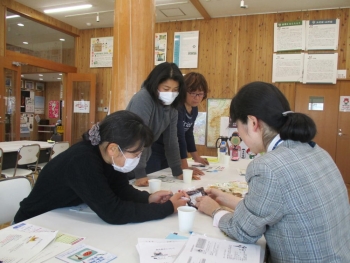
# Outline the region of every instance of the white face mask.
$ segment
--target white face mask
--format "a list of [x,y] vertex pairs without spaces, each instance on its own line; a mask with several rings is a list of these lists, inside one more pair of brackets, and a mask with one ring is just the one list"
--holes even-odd
[[126,158],[124,154],[120,148],[118,145],[118,147],[119,149],[123,156],[124,156],[125,160],[124,166],[122,167],[117,166],[114,162],[113,156],[112,159],[112,163],[113,161],[112,167],[113,165],[114,170],[124,173],[127,173],[133,170],[138,164],[140,159],[141,153],[140,154],[140,155],[134,158]]
[[159,93],[159,98],[163,103],[165,105],[171,105],[176,98],[179,94],[179,92],[162,92],[158,91]]

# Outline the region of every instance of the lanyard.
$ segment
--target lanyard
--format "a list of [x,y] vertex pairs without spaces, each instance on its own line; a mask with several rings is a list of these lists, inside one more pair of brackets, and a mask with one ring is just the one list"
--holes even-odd
[[279,139],[275,144],[272,149],[273,150],[284,140],[280,139]]

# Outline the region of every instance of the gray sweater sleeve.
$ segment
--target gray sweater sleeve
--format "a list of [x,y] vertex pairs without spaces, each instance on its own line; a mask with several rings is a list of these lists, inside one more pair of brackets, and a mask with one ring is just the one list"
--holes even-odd
[[178,176],[182,174],[183,172],[181,166],[181,160],[179,147],[177,133],[178,111],[172,108],[170,110],[170,125],[164,130],[163,135],[163,141],[165,150],[165,154],[167,159],[168,164],[172,171],[173,176]]
[[[147,90],[142,89],[133,96],[126,108],[128,110],[136,114],[141,117],[145,124],[151,128],[150,125],[153,121],[155,107],[155,103],[152,99]],[[129,173],[133,174],[136,179],[140,178],[147,177],[146,170],[145,170],[147,162],[151,154],[151,147],[145,147],[141,156],[139,163],[135,169]]]

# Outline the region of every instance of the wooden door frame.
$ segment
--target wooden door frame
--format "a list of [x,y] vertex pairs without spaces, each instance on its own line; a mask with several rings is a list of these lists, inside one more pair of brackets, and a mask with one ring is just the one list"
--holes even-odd
[[[1,56],[0,65],[0,83],[5,83],[4,69],[6,68],[7,69],[12,70],[17,72],[16,79],[16,86],[14,87],[16,91],[15,94],[15,102],[16,100],[15,106],[15,110],[17,114],[16,116],[15,131],[15,140],[20,140],[20,108],[21,90],[20,84],[21,82],[21,68],[22,67],[13,65],[10,61]],[[0,88],[0,97],[1,101],[5,97],[4,88]],[[0,108],[1,106],[0,113],[5,113],[6,109],[4,103],[0,103]],[[2,129],[0,129],[0,140],[1,142],[3,137],[4,139],[4,134],[2,134]],[[1,116],[1,121],[5,120],[5,116]]]
[[90,88],[92,97],[90,99],[90,114],[89,123],[95,123],[96,107],[96,75],[91,73],[68,73],[66,78],[64,82],[66,88],[64,88],[64,99],[63,116],[62,120],[64,129],[64,133],[63,135],[64,141],[68,141],[71,146],[72,142],[72,135],[71,137],[72,129],[73,105],[72,101],[73,97],[73,81],[86,81],[90,82],[91,90]]

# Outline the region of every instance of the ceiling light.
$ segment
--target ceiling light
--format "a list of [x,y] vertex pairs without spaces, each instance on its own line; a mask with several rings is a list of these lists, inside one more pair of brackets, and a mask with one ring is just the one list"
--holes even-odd
[[61,78],[56,78],[59,80],[61,80]]
[[43,76],[43,74],[38,74],[38,76]]
[[11,16],[6,16],[6,19],[16,18],[17,17],[21,17],[18,15],[9,15]]
[[39,78],[39,80],[43,80],[43,78]]
[[23,42],[23,44],[28,44],[28,42]]
[[62,38],[58,39],[61,41],[65,41],[66,40]]
[[62,73],[59,73],[60,76],[62,76]]
[[82,5],[67,7],[56,8],[52,9],[48,9],[44,10],[44,13],[54,13],[68,11],[84,9],[93,7],[92,6],[91,4],[85,4],[87,5]]
[[25,24],[19,23],[16,25],[23,27],[24,25]]

